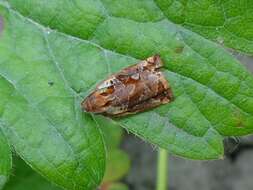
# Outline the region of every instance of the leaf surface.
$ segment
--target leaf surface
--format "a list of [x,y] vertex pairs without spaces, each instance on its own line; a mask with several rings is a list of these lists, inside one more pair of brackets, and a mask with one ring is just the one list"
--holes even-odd
[[60,1],[54,0],[49,2],[36,0],[27,0],[23,1],[15,0],[9,0],[10,4],[24,15],[51,27],[75,36],[86,39],[90,37],[98,25],[104,21],[107,16],[127,19],[136,21],[140,23],[149,22],[156,22],[164,20],[168,20],[183,27],[198,33],[203,36],[227,47],[235,49],[253,56],[253,1],[249,0],[225,0],[221,1],[211,0],[199,0],[195,1],[179,0],[157,0],[153,1],[147,0],[123,0],[119,1],[109,0],[88,0],[84,1],[78,0],[72,1],[64,0]]
[[173,22],[183,26],[193,31],[198,33],[207,38],[217,42],[224,45],[224,46],[238,50],[250,55],[253,55],[253,0],[224,0],[220,1],[214,0],[199,0],[195,1],[179,0],[156,0],[157,5],[161,9],[165,16]]

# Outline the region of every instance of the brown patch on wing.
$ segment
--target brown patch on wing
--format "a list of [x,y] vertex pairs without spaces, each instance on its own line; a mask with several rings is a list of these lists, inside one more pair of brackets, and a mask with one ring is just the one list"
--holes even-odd
[[163,104],[169,103],[169,102],[173,101],[173,97],[171,89],[167,89],[167,90],[156,96],[152,98],[148,99],[145,101],[138,103],[140,104],[135,104],[134,106],[130,107],[128,107],[127,111],[113,115],[110,115],[105,113],[104,115],[109,116],[115,117],[119,117],[128,115],[133,114],[147,110],[147,108],[150,109],[157,107]]
[[114,92],[114,88],[115,87],[112,86],[108,87],[105,91],[100,94],[103,96],[107,96],[113,93]]

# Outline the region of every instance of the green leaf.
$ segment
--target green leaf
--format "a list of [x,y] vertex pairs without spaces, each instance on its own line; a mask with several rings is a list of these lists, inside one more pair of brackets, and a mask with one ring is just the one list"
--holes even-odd
[[[55,183],[67,189],[93,189],[99,184],[103,177],[105,165],[105,157],[104,144],[100,133],[91,116],[82,114],[80,107],[80,96],[66,79],[63,73],[67,68],[63,68],[57,63],[52,47],[64,40],[67,44],[70,38],[61,39],[60,34],[56,33],[49,35],[45,29],[33,23],[11,11],[1,6],[0,11],[3,30],[0,37],[0,87],[1,91],[0,96],[0,122],[7,137],[19,155],[35,170]],[[97,51],[94,47],[90,51]],[[51,40],[56,43],[53,46]],[[77,50],[76,55],[80,53]]]
[[105,183],[111,182],[119,180],[126,175],[130,168],[130,160],[128,155],[124,151],[117,149],[116,150],[112,150],[108,152],[108,155],[105,175],[103,181]]
[[113,150],[118,149],[122,139],[123,135],[123,130],[119,124],[108,118],[100,117],[96,117],[96,121],[98,122],[98,126],[99,125],[102,132],[107,150],[107,152]]
[[213,40],[226,46],[246,53],[252,55],[253,55],[253,0],[227,0],[223,1],[211,0],[185,1],[187,0],[156,0],[157,5],[161,9],[165,16],[173,22],[181,25],[191,30],[200,34],[209,39]]
[[[122,1],[96,0],[78,1],[56,0],[49,1],[31,0],[10,0],[11,6],[8,14],[3,15],[6,21],[4,30],[1,39],[0,55],[3,60],[0,64],[0,75],[4,76],[7,83],[16,85],[15,81],[22,79],[15,91],[19,92],[21,96],[28,98],[33,105],[46,95],[50,96],[51,92],[49,87],[43,86],[45,81],[54,81],[54,88],[61,88],[57,86],[63,81],[76,92],[80,92],[82,97],[88,94],[98,82],[106,78],[109,74],[156,53],[160,54],[165,63],[165,74],[172,87],[175,98],[174,102],[160,107],[147,112],[116,120],[115,121],[136,135],[149,142],[166,149],[175,154],[194,159],[214,159],[223,157],[223,136],[240,135],[245,135],[253,132],[253,76],[229,54],[218,45],[172,22],[163,16],[162,12],[153,1]],[[37,109],[50,116],[55,103],[55,99],[49,103],[44,104]],[[64,108],[69,109],[74,104],[64,100]],[[95,122],[89,118],[89,125],[94,127],[84,129],[95,129]],[[84,119],[83,123],[87,126],[86,121],[90,116],[83,114]],[[72,116],[64,111],[63,115],[71,120]],[[38,69],[47,77],[41,79]],[[76,104],[75,111],[80,112],[80,106]],[[48,27],[59,30],[53,32]],[[58,143],[57,150],[63,146]],[[35,117],[30,117],[25,120],[29,121]],[[16,111],[12,105],[12,114]],[[12,137],[12,142],[16,141],[16,137]],[[129,6],[135,8],[130,11]],[[20,64],[23,67],[15,67]],[[28,78],[31,73],[33,77]],[[91,147],[95,149],[94,143]],[[95,135],[90,135],[91,139]],[[23,77],[28,74],[24,80]]]
[[29,189],[44,190],[58,190],[62,189],[51,184],[35,172],[23,161],[19,158],[15,157],[15,158],[13,161],[13,173],[10,179],[6,185],[4,189],[5,190],[25,190]]
[[10,174],[10,172],[12,165],[12,157],[10,147],[4,135],[1,130],[1,124],[0,127],[0,161],[0,189],[2,189],[7,181]]
[[129,190],[129,189],[125,184],[119,183],[113,183],[111,184],[110,184],[104,188],[100,189],[103,190]]
[[113,182],[118,181],[124,177],[128,172],[130,168],[130,159],[128,155],[128,154],[121,150],[119,146],[121,142],[122,138],[122,133],[123,133],[122,129],[119,125],[119,124],[108,118],[101,117],[97,116],[99,117],[96,117],[96,121],[97,121],[103,134],[104,139],[107,151],[106,171],[102,182],[102,187],[103,185],[107,186],[109,182],[110,184]]

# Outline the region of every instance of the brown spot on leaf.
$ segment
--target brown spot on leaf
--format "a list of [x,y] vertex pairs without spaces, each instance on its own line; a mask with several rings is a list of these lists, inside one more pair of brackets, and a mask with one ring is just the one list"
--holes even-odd
[[239,111],[235,111],[234,113],[235,119],[235,127],[240,128],[244,128],[245,126],[243,119],[243,117]]
[[242,122],[243,121],[238,121],[237,125],[235,126],[238,128],[244,128],[244,126]]
[[4,21],[2,16],[0,16],[0,35],[4,27]]
[[184,46],[179,46],[181,47],[177,47],[175,50],[175,53],[182,53],[182,52],[184,48]]

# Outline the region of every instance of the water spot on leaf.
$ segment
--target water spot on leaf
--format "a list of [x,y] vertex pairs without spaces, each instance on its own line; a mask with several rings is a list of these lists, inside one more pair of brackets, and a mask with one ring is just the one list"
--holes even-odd
[[45,29],[46,34],[50,34],[51,32],[52,31],[48,28]]

